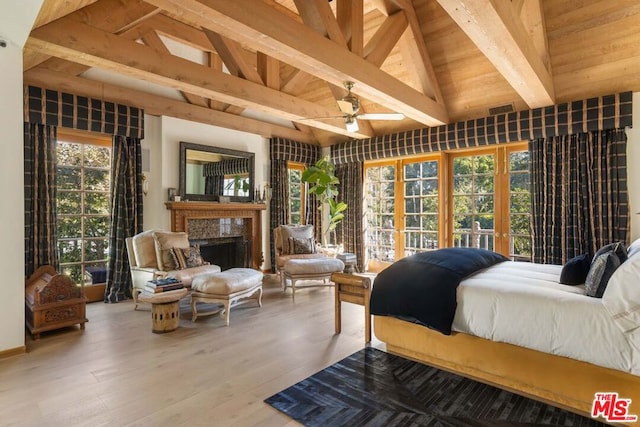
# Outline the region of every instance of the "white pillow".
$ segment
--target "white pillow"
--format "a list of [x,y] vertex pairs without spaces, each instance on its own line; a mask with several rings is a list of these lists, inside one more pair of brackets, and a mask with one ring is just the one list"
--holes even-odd
[[630,257],[634,255],[635,254],[640,253],[640,238],[639,238],[632,242],[627,251],[628,253],[628,257]]
[[631,332],[635,329],[640,328],[640,255],[631,257],[621,264],[619,268],[615,270],[608,283],[602,299],[602,302],[605,308],[623,332]]

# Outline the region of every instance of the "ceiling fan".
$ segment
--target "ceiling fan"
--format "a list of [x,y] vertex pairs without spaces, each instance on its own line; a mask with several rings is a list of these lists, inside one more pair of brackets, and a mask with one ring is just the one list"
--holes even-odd
[[348,92],[346,96],[338,100],[337,101],[338,106],[343,115],[347,131],[352,132],[357,132],[359,129],[357,119],[368,120],[400,120],[404,119],[404,115],[401,113],[365,113],[359,114],[358,112],[360,108],[360,101],[356,96],[352,94],[351,90],[355,83],[351,81],[345,81],[344,85]]

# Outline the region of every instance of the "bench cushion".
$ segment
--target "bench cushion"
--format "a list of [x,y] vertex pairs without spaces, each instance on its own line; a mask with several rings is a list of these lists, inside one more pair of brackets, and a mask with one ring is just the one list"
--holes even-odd
[[344,264],[340,259],[326,257],[328,258],[310,259],[291,259],[284,264],[284,271],[290,275],[320,275],[329,274],[333,272],[339,272],[344,270]]
[[193,280],[191,284],[192,290],[197,292],[209,294],[224,295],[235,293],[250,289],[262,281],[263,275],[261,272],[252,269],[244,268],[233,268],[222,272],[197,275]]
[[283,255],[278,256],[278,264],[277,266],[280,270],[283,269],[285,263],[290,260],[297,259],[326,259],[327,257],[326,255],[319,253],[315,253],[311,254],[305,254]]
[[190,286],[194,278],[198,276],[203,275],[219,273],[221,270],[219,266],[207,264],[205,265],[178,270],[169,271],[167,275],[174,277],[182,282],[186,287]]

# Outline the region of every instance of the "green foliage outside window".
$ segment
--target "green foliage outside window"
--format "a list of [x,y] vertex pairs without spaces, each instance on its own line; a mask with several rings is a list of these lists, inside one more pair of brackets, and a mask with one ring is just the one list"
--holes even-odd
[[56,202],[57,212],[57,228],[58,246],[61,270],[72,277],[75,283],[83,283],[85,268],[91,266],[106,266],[109,248],[108,238],[110,222],[110,171],[111,149],[107,147],[63,141],[57,143],[57,176],[56,181],[58,189]]
[[302,174],[302,170],[290,168],[288,169],[289,191],[289,216],[290,214],[289,223],[292,224],[302,224],[302,183],[301,178]]

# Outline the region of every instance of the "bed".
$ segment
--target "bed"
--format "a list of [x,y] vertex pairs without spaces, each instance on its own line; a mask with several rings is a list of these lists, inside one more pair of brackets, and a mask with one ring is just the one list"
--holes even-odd
[[[389,300],[389,295],[379,291],[378,277],[374,283],[371,301],[375,335],[386,344],[388,351],[446,369],[590,416],[595,392],[617,392],[621,398],[633,399],[629,412],[640,416],[640,239],[632,244],[629,257],[613,274],[602,299],[585,296],[585,286],[569,286],[558,283],[563,266],[545,265],[509,261],[499,262],[462,278],[455,290],[456,303],[449,330],[438,325],[426,327],[424,322],[409,314],[387,314],[381,299]],[[397,271],[392,273],[394,285],[400,282]]]

